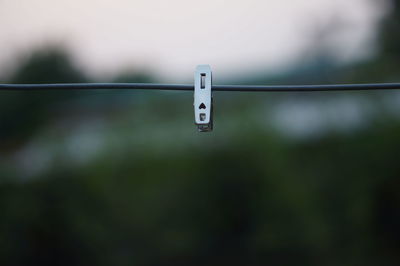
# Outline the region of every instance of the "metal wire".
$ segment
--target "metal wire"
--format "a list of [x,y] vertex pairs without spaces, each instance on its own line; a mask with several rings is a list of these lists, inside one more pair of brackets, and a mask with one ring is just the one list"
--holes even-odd
[[[0,90],[16,91],[25,90],[23,91],[44,90],[125,90],[152,90],[187,91],[194,91],[194,85],[182,84],[164,84],[142,83],[66,83],[64,84],[0,84]],[[212,85],[212,91],[224,91],[247,92],[301,92],[324,91],[353,91],[376,90],[395,90],[400,89],[400,83],[376,83],[372,84],[343,84],[321,85],[277,85],[269,86],[247,85]]]
[[33,90],[105,90],[168,90],[195,90],[193,85],[163,84],[143,83],[66,83],[64,84],[0,84],[0,90],[24,90],[28,91]]

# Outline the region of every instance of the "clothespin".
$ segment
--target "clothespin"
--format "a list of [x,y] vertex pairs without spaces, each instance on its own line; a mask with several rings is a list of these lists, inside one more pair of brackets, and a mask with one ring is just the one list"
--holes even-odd
[[213,110],[212,87],[212,76],[211,67],[208,65],[199,65],[196,69],[194,79],[194,106],[195,122],[200,132],[209,132],[213,130]]

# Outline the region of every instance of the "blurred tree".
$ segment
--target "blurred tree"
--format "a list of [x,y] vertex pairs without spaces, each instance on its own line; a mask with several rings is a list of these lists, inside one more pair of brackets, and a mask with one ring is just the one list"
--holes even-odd
[[33,52],[24,60],[18,69],[10,79],[12,83],[19,83],[23,84],[26,83],[52,83],[75,82],[84,82],[87,80],[83,74],[74,66],[70,60],[70,58],[66,52],[60,48],[56,47],[47,47]]
[[[57,103],[73,96],[76,92],[56,91],[58,92],[48,92],[44,91],[40,92],[35,91],[29,92],[25,91],[23,92],[2,92],[0,100],[0,140],[0,149],[12,149],[19,145],[36,131],[40,126],[44,124],[49,116],[51,116],[51,108]],[[48,48],[33,53],[24,61],[10,79],[10,83],[51,83],[74,82],[83,82],[87,81],[83,74],[74,67],[66,53],[57,48]]]
[[382,29],[379,35],[381,42],[380,57],[386,60],[394,61],[398,61],[400,57],[400,37],[398,33],[400,28],[400,0],[389,0],[390,11],[389,15],[384,20],[382,24]]

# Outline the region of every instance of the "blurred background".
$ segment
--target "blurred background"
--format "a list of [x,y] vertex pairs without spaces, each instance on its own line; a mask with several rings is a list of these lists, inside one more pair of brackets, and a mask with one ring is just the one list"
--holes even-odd
[[[296,93],[246,93],[218,92],[214,94],[215,131],[209,134],[196,133],[192,107],[193,95],[189,92],[123,91],[64,91],[4,92],[0,93],[0,265],[317,265],[400,265],[400,91]],[[400,0],[270,0],[136,1],[76,0],[0,0],[0,82],[5,83],[115,82],[146,82],[191,83],[195,66],[203,63],[212,65],[215,84],[301,84],[373,82],[400,82]]]

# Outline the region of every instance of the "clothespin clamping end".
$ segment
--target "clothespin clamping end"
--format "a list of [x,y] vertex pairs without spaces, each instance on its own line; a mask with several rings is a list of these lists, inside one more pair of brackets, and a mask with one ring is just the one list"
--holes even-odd
[[200,132],[209,132],[213,130],[213,110],[212,87],[212,76],[211,67],[208,65],[198,65],[195,72],[194,83],[194,106],[195,122]]

